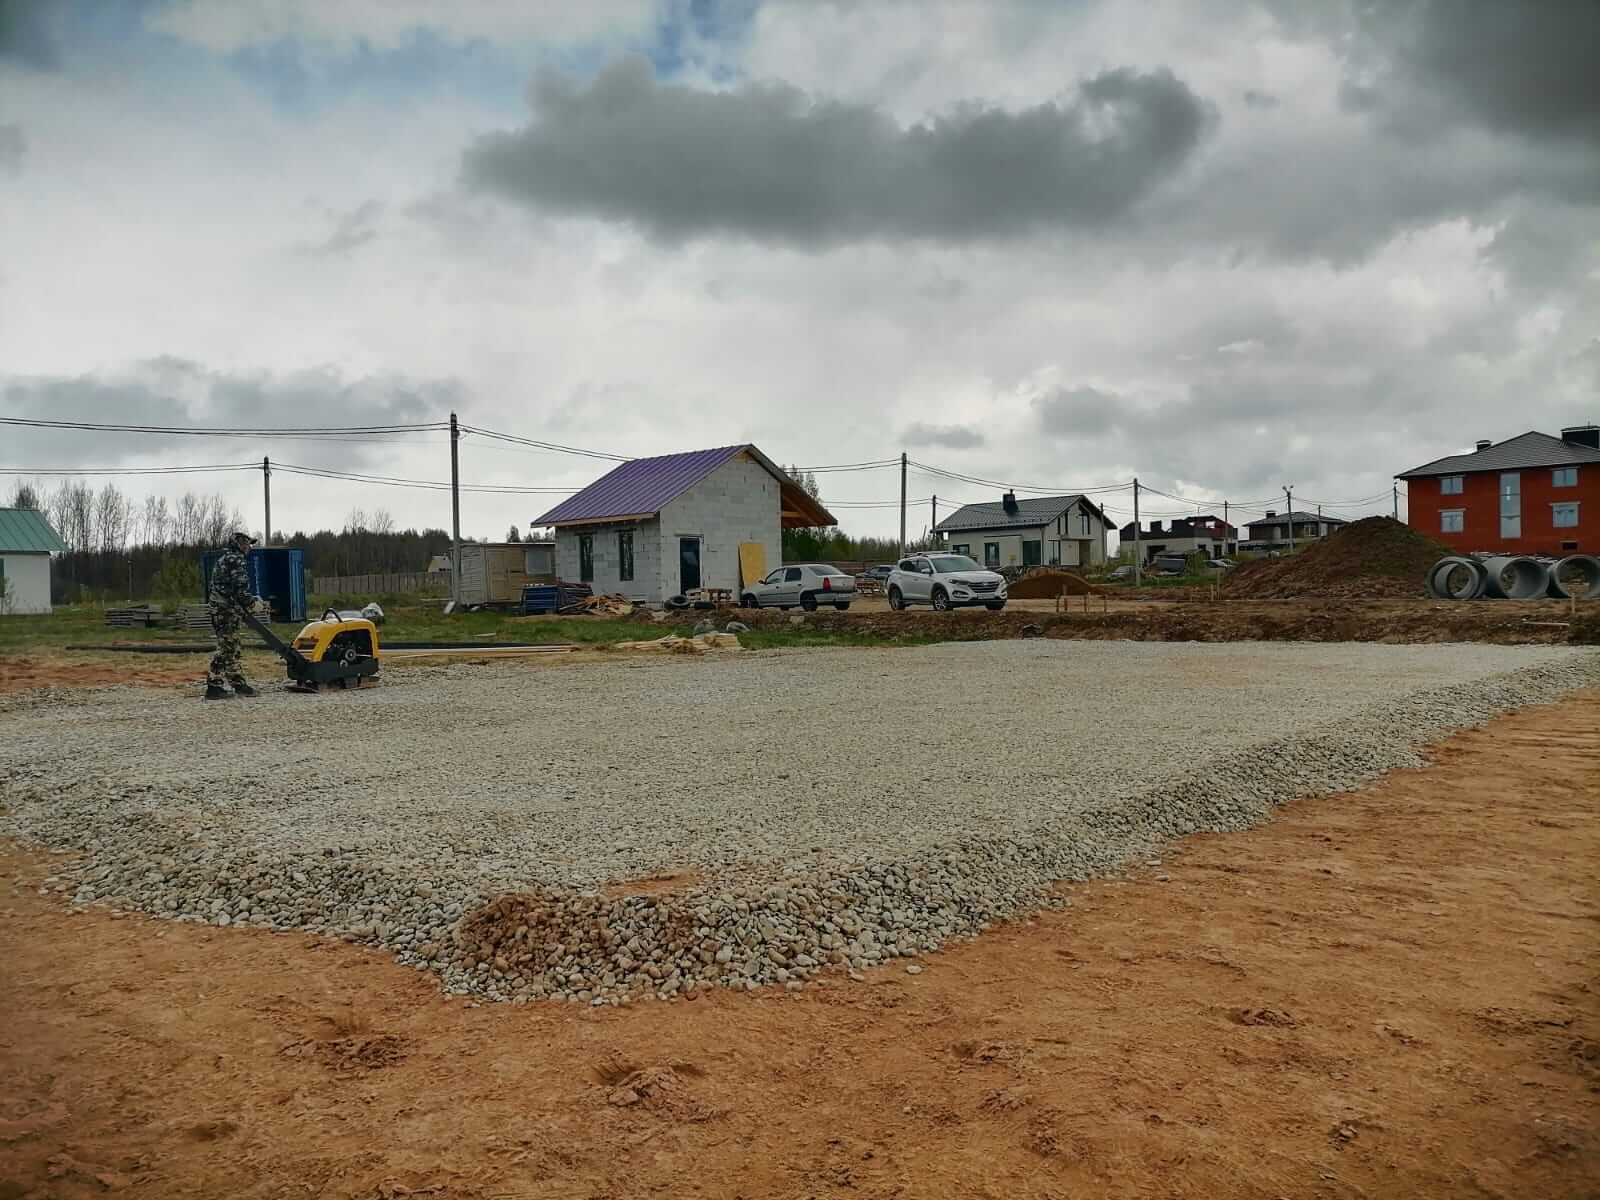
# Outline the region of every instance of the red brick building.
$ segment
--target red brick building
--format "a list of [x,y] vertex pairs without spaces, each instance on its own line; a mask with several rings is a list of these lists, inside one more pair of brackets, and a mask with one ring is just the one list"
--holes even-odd
[[1490,552],[1550,555],[1600,552],[1600,425],[1564,428],[1559,438],[1533,431],[1499,443],[1480,441],[1475,452],[1445,457],[1396,476],[1408,483],[1408,524],[1463,553]]

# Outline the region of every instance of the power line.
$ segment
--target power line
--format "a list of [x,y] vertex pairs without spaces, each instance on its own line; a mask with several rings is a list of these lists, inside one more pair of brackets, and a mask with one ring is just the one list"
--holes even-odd
[[[448,481],[385,476],[284,463],[274,461],[273,470],[308,476],[382,485],[448,491],[453,485]],[[483,493],[518,494],[546,494],[569,495],[579,489],[568,487],[527,487],[511,485],[461,484],[459,490]]]
[[0,417],[0,424],[16,426],[84,431],[135,433],[181,436],[238,437],[305,437],[328,438],[352,436],[365,436],[445,429],[448,425],[442,422],[355,426],[270,427],[213,427],[144,425],[128,423],[100,423],[13,417]]
[[219,472],[261,469],[259,462],[239,464],[210,464],[190,466],[138,468],[0,468],[0,474],[23,476],[41,475],[48,476],[129,476]]
[[613,453],[570,446],[462,424],[459,428],[463,432],[544,450],[618,462],[633,461],[632,457]]
[[1010,490],[1049,494],[1089,494],[1126,491],[1132,487],[1131,482],[1123,483],[1075,487],[1027,485],[1008,482],[969,475],[911,460],[910,465],[928,474],[982,486],[1006,488]]

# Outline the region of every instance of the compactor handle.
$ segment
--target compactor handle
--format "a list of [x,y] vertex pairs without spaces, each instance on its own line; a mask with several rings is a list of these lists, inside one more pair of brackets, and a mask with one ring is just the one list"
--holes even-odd
[[326,620],[331,619],[336,622],[341,619],[340,614],[335,610],[330,607],[324,610],[319,620]]

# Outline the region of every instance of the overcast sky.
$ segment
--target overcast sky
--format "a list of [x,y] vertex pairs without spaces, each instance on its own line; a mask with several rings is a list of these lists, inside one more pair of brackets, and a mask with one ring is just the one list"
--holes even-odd
[[[1586,1],[1339,4],[1336,0],[1090,0],[1019,4],[590,0],[583,4],[400,0],[0,1],[0,415],[201,424],[357,424],[441,419],[453,408],[472,424],[632,456],[752,441],[777,460],[808,465],[910,456],[971,475],[1068,490],[1131,478],[1201,500],[1257,500],[1292,482],[1301,496],[1339,501],[1387,493],[1392,474],[1473,443],[1600,417],[1600,5]],[[0,466],[67,467],[279,460],[407,477],[448,478],[448,444],[437,433],[342,445],[91,436],[3,428]],[[339,525],[351,507],[388,507],[403,524],[449,524],[447,496],[282,476],[273,490],[276,527]],[[466,438],[463,477],[471,482],[577,488],[605,464]],[[489,537],[526,523],[554,498],[470,495],[463,504],[464,532]],[[895,471],[823,476],[825,501],[894,500]],[[912,499],[994,500],[995,490],[912,475]],[[259,477],[202,476],[192,486],[218,485],[259,525]],[[847,530],[890,533],[894,510],[840,510]]]

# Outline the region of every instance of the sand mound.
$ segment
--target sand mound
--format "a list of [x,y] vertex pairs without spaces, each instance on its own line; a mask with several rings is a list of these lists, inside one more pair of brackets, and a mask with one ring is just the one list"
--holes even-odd
[[1102,590],[1074,573],[1052,568],[1046,568],[1033,571],[1008,587],[1008,597],[1019,599],[1052,599],[1063,594],[1074,596],[1089,594],[1101,594]]
[[1455,552],[1448,547],[1386,516],[1361,519],[1294,555],[1245,563],[1231,573],[1225,585],[1227,597],[1246,599],[1272,599],[1302,597],[1367,598],[1402,598],[1422,595],[1424,573],[1441,557]]

